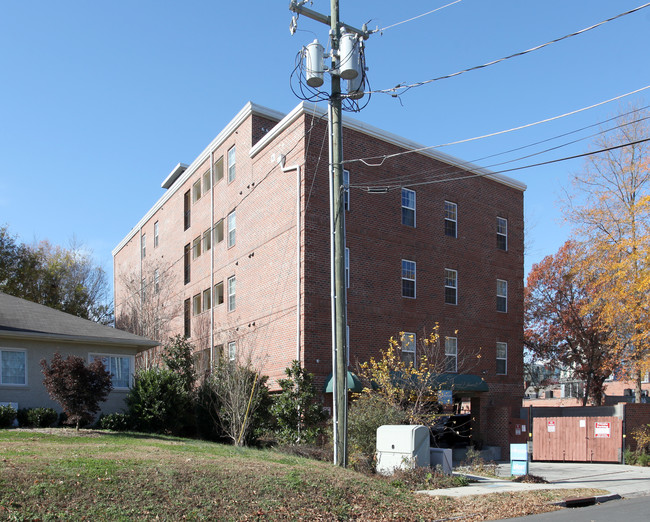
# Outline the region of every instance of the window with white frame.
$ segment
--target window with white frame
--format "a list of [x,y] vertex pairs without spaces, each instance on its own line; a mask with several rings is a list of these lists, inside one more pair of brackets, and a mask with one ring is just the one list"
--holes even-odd
[[497,217],[497,237],[496,235],[497,243],[497,248],[504,251],[507,251],[507,236],[508,222],[506,218]]
[[222,179],[224,175],[223,168],[224,161],[223,160],[223,156],[221,156],[214,162],[213,169],[213,184],[215,185]]
[[219,243],[224,240],[224,221],[225,220],[221,219],[214,225],[214,242],[215,244]]
[[203,175],[203,194],[207,194],[211,187],[211,177],[210,172],[208,169]]
[[144,258],[146,257],[146,234],[143,233],[141,236],[141,257]]
[[446,236],[453,237],[457,237],[457,204],[449,201],[444,201],[444,215],[445,219],[444,226],[444,232]]
[[0,352],[0,385],[23,386],[27,384],[26,359],[26,350],[3,348]]
[[160,290],[160,278],[159,269],[156,268],[154,271],[154,294],[158,294]]
[[455,305],[457,304],[457,271],[452,269],[445,269],[445,303]]
[[141,300],[142,302],[146,301],[147,295],[147,287],[146,278],[144,277],[142,278],[141,279]]
[[154,224],[154,248],[157,248],[159,245],[159,223],[157,220]]
[[453,373],[457,372],[457,358],[458,354],[457,343],[457,338],[453,337],[445,337],[445,370],[448,372]]
[[214,285],[213,290],[213,296],[214,306],[216,306],[224,303],[224,288],[223,281],[220,282]]
[[415,215],[416,209],[416,195],[415,191],[406,188],[402,188],[401,198],[402,216],[402,224],[407,226],[416,227],[416,219]]
[[210,288],[203,290],[202,301],[202,311],[208,311],[211,307],[212,306],[211,301],[211,294],[212,292]]
[[507,312],[507,288],[508,286],[507,281],[503,280],[497,279],[497,312]]
[[348,212],[350,209],[350,192],[349,188],[350,180],[350,174],[348,170],[343,170],[343,187],[344,205],[344,209]]
[[229,342],[228,343],[228,357],[229,361],[235,361],[236,359],[236,341],[231,341]]
[[201,294],[197,294],[193,296],[193,315],[199,315],[201,312]]
[[99,359],[102,361],[106,369],[111,373],[113,388],[116,389],[127,389],[131,386],[134,364],[134,358],[129,355],[94,354],[89,354],[90,362]]
[[193,203],[195,203],[201,198],[202,192],[201,180],[200,179],[194,183],[193,186],[192,193],[192,197]]
[[507,374],[507,343],[501,342],[496,342],[496,373],[502,375]]
[[228,164],[228,183],[234,181],[236,174],[236,149],[234,145],[233,147],[229,149],[227,154]]
[[235,276],[229,277],[227,282],[228,302],[228,311],[230,312],[236,310],[236,280]]
[[212,230],[208,229],[203,233],[203,251],[206,252],[210,250],[211,248],[211,231]]
[[228,246],[229,248],[235,245],[236,241],[236,211],[234,210],[227,216],[228,238]]
[[350,288],[350,253],[349,248],[345,247],[345,274],[346,288]]
[[416,334],[411,332],[402,332],[400,340],[401,344],[402,359],[406,364],[410,363],[414,365],[416,364]]
[[193,259],[197,259],[201,254],[201,236],[197,236],[193,241],[192,248],[193,253],[192,255]]
[[416,262],[402,259],[402,297],[412,298],[416,298]]

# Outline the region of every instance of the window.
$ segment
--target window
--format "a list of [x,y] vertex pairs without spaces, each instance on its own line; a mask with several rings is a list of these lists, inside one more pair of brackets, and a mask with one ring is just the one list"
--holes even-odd
[[228,343],[228,357],[229,361],[235,361],[236,357],[236,341],[232,341]]
[[106,369],[111,373],[113,388],[116,389],[127,389],[130,387],[132,374],[133,362],[132,356],[107,355],[103,354],[90,354],[90,362],[99,359],[102,361]]
[[160,288],[159,269],[155,269],[154,272],[154,290],[155,294],[159,294]]
[[16,385],[18,386],[27,384],[26,363],[26,351],[22,350],[4,349],[0,351],[0,385]]
[[142,302],[146,301],[146,278],[143,277],[141,280],[141,300]]
[[213,298],[214,304],[215,306],[223,304],[224,300],[224,293],[223,282],[218,282],[220,283],[215,284],[213,288]]
[[409,332],[401,332],[401,343],[402,359],[406,364],[410,363],[414,365],[416,364],[416,334]]
[[445,269],[445,303],[455,305],[457,304],[457,271],[450,269]]
[[191,304],[189,298],[184,301],[184,334],[185,338],[189,338],[191,335]]
[[229,248],[235,245],[236,239],[236,211],[233,210],[227,217],[228,237],[228,246]]
[[223,219],[220,219],[214,226],[214,243],[216,244],[221,242],[224,238],[224,226]]
[[193,259],[197,259],[201,254],[201,236],[197,236],[193,241],[192,246],[192,255]]
[[191,270],[191,250],[189,242],[184,248],[184,284],[188,284],[190,282]]
[[416,222],[415,218],[416,200],[416,195],[415,191],[409,189],[403,188],[402,191],[402,224],[408,226],[415,227]]
[[202,192],[201,181],[200,179],[193,184],[192,193],[192,199],[193,203],[195,203],[201,198]]
[[142,234],[141,237],[141,257],[144,258],[146,257],[146,234]]
[[234,181],[236,174],[236,149],[234,145],[232,148],[228,150],[228,183]]
[[208,311],[211,307],[212,306],[211,301],[211,289],[209,288],[203,291],[202,304],[202,311]]
[[445,371],[453,373],[457,372],[457,338],[453,337],[445,337]]
[[349,248],[345,247],[345,276],[346,288],[350,288],[350,253]]
[[197,294],[193,296],[193,315],[199,315],[201,312],[201,294]]
[[344,197],[344,209],[349,212],[350,209],[350,193],[349,189],[350,179],[350,174],[348,170],[343,170],[343,183],[344,189],[343,193]]
[[503,375],[507,374],[507,343],[497,342],[496,345],[496,373]]
[[203,251],[206,252],[210,250],[211,248],[211,233],[210,229],[207,229],[203,234]]
[[507,281],[497,279],[497,312],[507,312]]
[[223,156],[222,156],[217,160],[216,160],[213,166],[213,184],[215,185],[222,179],[224,174],[223,169]]
[[211,177],[210,172],[208,169],[203,175],[203,194],[207,194],[209,191],[211,187]]
[[154,224],[154,248],[157,248],[159,245],[159,223],[157,220]]
[[445,200],[444,207],[444,214],[445,218],[444,231],[446,236],[457,237],[457,204]]
[[412,298],[416,298],[416,263],[412,261],[406,260],[402,260],[402,297]]
[[184,230],[190,229],[191,224],[191,195],[189,190],[184,195]]
[[508,223],[506,218],[497,217],[497,248],[504,251],[507,251],[507,225]]
[[236,307],[236,280],[235,276],[231,276],[227,281],[228,299],[228,311],[234,311]]

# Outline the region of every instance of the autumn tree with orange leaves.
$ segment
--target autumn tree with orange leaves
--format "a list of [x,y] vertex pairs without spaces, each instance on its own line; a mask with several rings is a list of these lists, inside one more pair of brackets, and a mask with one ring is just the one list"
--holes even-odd
[[594,404],[602,405],[604,382],[618,365],[618,352],[601,320],[600,310],[591,305],[595,290],[592,282],[582,269],[583,255],[579,244],[568,240],[555,255],[547,256],[530,271],[525,292],[525,343],[533,358],[572,372],[574,377],[585,382],[584,406],[591,399]]
[[642,377],[650,368],[650,140],[649,111],[632,107],[628,112],[620,115],[611,131],[603,131],[594,143],[595,150],[610,149],[589,157],[583,170],[574,176],[572,189],[567,196],[565,212],[568,220],[576,225],[577,236],[584,249],[580,269],[590,281],[591,294],[588,309],[598,315],[604,330],[608,332],[619,356],[618,371],[635,380],[635,401],[640,402]]

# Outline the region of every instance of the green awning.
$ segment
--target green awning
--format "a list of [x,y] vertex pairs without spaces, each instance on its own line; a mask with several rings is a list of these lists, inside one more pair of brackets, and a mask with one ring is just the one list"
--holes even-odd
[[[359,393],[363,390],[363,386],[361,382],[357,376],[353,372],[347,371],[347,386],[348,390],[352,392]],[[323,389],[325,393],[333,393],[333,375],[331,372],[326,379],[325,384]]]
[[[428,385],[433,389],[442,390],[451,390],[454,395],[459,394],[471,394],[481,392],[486,392],[489,390],[488,385],[483,378],[477,375],[467,374],[441,373],[431,375]],[[406,388],[409,388],[409,378],[402,375],[397,371],[392,376],[394,385]]]

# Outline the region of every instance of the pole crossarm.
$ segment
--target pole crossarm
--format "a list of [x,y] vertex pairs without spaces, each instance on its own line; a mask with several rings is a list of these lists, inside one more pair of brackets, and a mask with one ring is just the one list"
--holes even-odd
[[[291,0],[289,8],[291,11],[329,26],[331,26],[331,16],[322,14],[305,7],[296,0]],[[351,32],[367,40],[372,32],[364,29],[359,29],[339,21],[339,26],[345,29],[346,31]]]

